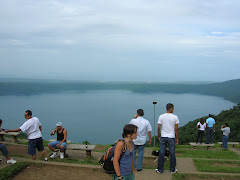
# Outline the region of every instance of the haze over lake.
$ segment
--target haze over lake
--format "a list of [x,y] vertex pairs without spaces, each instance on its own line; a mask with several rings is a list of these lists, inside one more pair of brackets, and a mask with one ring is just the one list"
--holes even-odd
[[[170,102],[175,105],[175,110],[174,114],[178,115],[180,122],[180,126],[184,125],[188,122],[207,115],[210,113],[213,114],[217,114],[234,106],[236,104],[218,97],[194,94],[178,94],[156,93],[147,94],[141,93],[136,93],[124,90],[94,90],[96,91],[55,93],[57,94],[47,94],[24,96],[0,96],[0,107],[1,111],[0,117],[3,121],[3,128],[13,129],[18,128],[25,122],[24,115],[25,110],[29,109],[32,110],[34,116],[38,117],[42,123],[43,131],[42,133],[45,140],[57,137],[50,137],[50,132],[55,128],[55,124],[59,121],[63,122],[63,127],[68,130],[68,139],[75,143],[81,142],[86,140],[94,144],[110,144],[115,140],[121,138],[122,129],[124,125],[130,122],[130,121],[136,113],[137,109],[142,108],[145,112],[145,118],[149,120],[153,128],[154,126],[154,107],[152,103],[153,101],[157,101],[156,110],[156,116],[155,123],[157,136],[157,121],[160,114],[164,113],[166,104]],[[152,130],[152,135],[155,133]]]

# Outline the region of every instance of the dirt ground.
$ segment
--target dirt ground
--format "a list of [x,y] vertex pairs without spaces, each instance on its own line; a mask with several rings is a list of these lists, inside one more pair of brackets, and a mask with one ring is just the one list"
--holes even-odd
[[[29,156],[28,153],[28,148],[27,146],[15,145],[9,144],[5,144],[9,152],[9,154],[10,156],[19,155],[17,156],[22,155],[20,156],[31,158],[30,154]],[[37,151],[37,157],[41,157],[42,155],[42,153]]]
[[62,180],[71,179],[77,179],[96,180],[96,179],[103,180],[111,180],[112,176],[107,174],[100,169],[77,167],[62,166],[46,165],[41,166],[33,165],[35,166],[31,165],[28,167],[12,179],[15,180],[30,180],[34,179],[35,180],[56,179]]

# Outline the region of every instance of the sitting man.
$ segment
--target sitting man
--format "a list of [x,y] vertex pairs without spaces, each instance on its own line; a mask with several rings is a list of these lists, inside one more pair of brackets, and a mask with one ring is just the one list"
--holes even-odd
[[57,126],[56,129],[53,130],[50,135],[54,135],[57,131],[57,141],[51,142],[48,144],[48,146],[53,153],[51,153],[53,154],[49,157],[54,158],[57,156],[57,151],[53,148],[59,148],[60,150],[60,158],[63,159],[64,157],[64,153],[67,143],[67,130],[63,128],[62,129],[62,124],[63,123],[59,122],[55,125]]
[[[7,162],[7,164],[14,164],[17,162],[11,158],[8,154],[8,151],[5,145],[1,143],[0,144],[0,152],[1,150],[4,157],[5,155]],[[3,121],[0,119],[0,132],[3,131],[5,131],[5,129],[1,128],[2,124]],[[1,163],[1,158],[0,161]]]

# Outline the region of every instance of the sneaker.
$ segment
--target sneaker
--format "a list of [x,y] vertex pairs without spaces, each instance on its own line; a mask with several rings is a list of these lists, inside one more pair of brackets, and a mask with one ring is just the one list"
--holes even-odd
[[60,158],[63,159],[64,159],[64,152],[60,152]]
[[53,152],[51,156],[49,157],[51,158],[55,158],[57,156],[57,152]]
[[142,169],[137,169],[137,171],[142,171]]
[[177,169],[174,170],[176,171],[169,172],[172,174],[177,173]]
[[155,173],[156,172],[160,174],[164,173],[162,172],[157,169],[155,169]]
[[18,161],[16,161],[11,158],[10,160],[7,160],[7,164],[14,164]]
[[48,158],[43,159],[46,161],[48,161]]

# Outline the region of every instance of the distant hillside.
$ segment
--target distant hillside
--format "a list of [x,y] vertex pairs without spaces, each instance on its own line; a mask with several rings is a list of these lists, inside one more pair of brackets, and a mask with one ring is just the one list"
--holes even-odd
[[[240,121],[240,104],[237,106],[235,106],[229,110],[222,111],[221,113],[213,117],[216,121],[216,131],[214,134],[214,142],[217,142],[222,141],[222,131],[220,131],[220,127],[226,122],[229,126],[231,130],[230,137],[229,141],[238,142],[240,142],[240,125],[239,127]],[[187,124],[179,128],[179,144],[187,144],[190,142],[195,142],[196,140],[197,132],[196,125],[199,120],[200,119],[195,119],[197,120],[191,121]],[[202,142],[206,142],[206,138],[204,136],[204,141]],[[206,122],[206,119],[209,117],[203,117],[205,120]],[[206,131],[205,134],[206,136]]]
[[158,92],[179,94],[184,93],[191,93],[216,96],[222,97],[233,102],[238,103],[240,102],[240,79],[237,79],[219,83],[201,84],[187,84],[165,83],[138,83],[116,82],[89,82],[85,81],[81,82],[75,81],[42,81],[44,80],[34,82],[34,80],[30,80],[2,81],[0,83],[0,96],[7,95],[30,95],[46,93],[56,93],[69,91],[82,92],[90,90],[127,90],[140,93],[154,93]]

